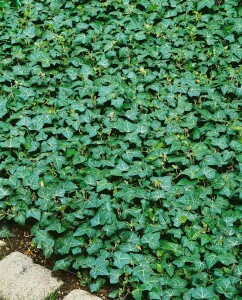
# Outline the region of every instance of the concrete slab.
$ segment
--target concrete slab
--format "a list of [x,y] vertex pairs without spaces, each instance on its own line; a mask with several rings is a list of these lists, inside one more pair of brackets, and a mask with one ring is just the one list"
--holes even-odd
[[25,255],[19,252],[13,252],[0,261],[0,300],[44,300],[58,289],[64,283],[51,276],[51,271],[39,265],[33,263],[32,259]]
[[102,300],[102,299],[96,296],[92,295],[91,294],[84,290],[83,290],[78,289],[74,290],[66,296],[63,300]]

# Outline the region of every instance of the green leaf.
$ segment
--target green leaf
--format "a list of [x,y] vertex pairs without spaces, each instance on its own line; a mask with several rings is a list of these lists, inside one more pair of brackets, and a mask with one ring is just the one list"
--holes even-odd
[[206,253],[205,256],[205,260],[208,267],[210,270],[219,260],[219,259],[217,255],[213,253]]
[[84,79],[88,79],[90,75],[92,76],[94,75],[94,71],[93,70],[89,65],[83,64],[82,63],[82,67],[80,73],[83,77]]
[[202,143],[197,143],[193,145],[192,144],[192,149],[195,156],[198,160],[201,160],[205,155],[209,153],[209,150],[206,144]]
[[136,288],[136,289],[132,291],[132,296],[133,296],[135,300],[142,300],[143,298],[142,294],[143,290],[139,288]]
[[21,144],[20,143],[18,138],[10,138],[4,142],[0,142],[0,147],[4,148],[8,148],[12,149],[10,148],[16,149],[14,148],[19,149]]
[[215,5],[215,0],[201,0],[203,1],[199,1],[197,7],[198,10],[200,10],[204,8],[204,7],[211,8],[212,8],[213,5]]
[[159,248],[160,244],[160,233],[156,232],[154,233],[146,233],[146,234],[142,236],[141,241],[142,243],[147,244],[148,244],[149,247],[154,250],[158,248]]
[[0,99],[0,118],[1,118],[7,114],[8,110],[6,106],[7,106],[7,104],[8,100],[6,99],[2,100],[4,99]]
[[90,275],[95,279],[96,279],[98,275],[99,276],[109,275],[109,272],[107,268],[108,264],[108,261],[102,258],[98,258],[95,260],[95,264],[90,272]]
[[158,185],[159,187],[165,191],[169,191],[171,189],[172,185],[172,177],[170,176],[166,176],[162,177],[151,177],[152,182],[154,185]]
[[34,97],[36,95],[35,91],[31,88],[24,87],[20,87],[19,90],[20,92],[19,97],[26,101],[27,100],[30,98]]
[[32,190],[38,190],[40,186],[39,180],[40,182],[39,173],[35,171],[36,172],[34,172],[28,176],[27,177],[27,173],[25,178],[24,176],[23,182],[24,187],[25,186],[29,186]]
[[203,167],[201,171],[203,174],[207,179],[211,179],[215,178],[216,174],[216,171],[214,169],[207,166],[206,166],[204,167]]
[[100,128],[100,126],[99,125],[91,126],[90,124],[86,124],[85,127],[85,128],[89,135],[89,137],[93,137],[97,135],[98,131]]
[[107,183],[109,182],[105,179],[103,179],[97,182],[97,192],[100,192],[106,189],[109,190],[111,190],[113,186],[112,187],[112,183]]
[[195,179],[200,177],[201,175],[202,177],[202,172],[199,166],[195,165],[196,166],[191,166],[186,169],[186,170],[181,173],[184,174],[188,176],[192,179]]
[[214,293],[212,288],[210,287],[198,287],[194,289],[193,289],[192,293],[192,297],[195,299],[214,299]]
[[236,258],[235,257],[232,253],[227,253],[223,255],[219,255],[219,261],[225,265],[227,266],[237,262]]
[[112,269],[109,274],[110,276],[110,282],[111,284],[115,284],[119,283],[119,279],[120,277],[123,273],[124,272],[120,270]]
[[145,290],[150,291],[154,290],[152,291],[158,290],[158,288],[160,284],[159,279],[157,277],[153,276],[151,276],[148,281],[143,284],[142,287]]
[[126,265],[130,263],[131,259],[129,254],[119,251],[115,251],[117,252],[114,252],[114,263],[113,263],[117,268],[121,269]]
[[152,275],[153,275],[152,269],[148,268],[147,268],[136,266],[133,270],[132,274],[136,277],[142,282],[144,283],[148,281],[151,276]]
[[67,258],[59,260],[58,259],[55,263],[54,268],[53,266],[53,271],[62,270],[67,271],[69,268],[71,264],[71,260]]
[[175,269],[173,264],[170,263],[165,265],[167,266],[165,267],[166,271],[170,277],[172,277],[174,273],[174,271]]
[[135,131],[137,129],[137,125],[128,121],[124,120],[120,120],[116,125],[115,128],[119,130],[120,132],[124,132],[127,133]]
[[10,190],[2,187],[0,187],[0,199],[4,199],[3,198],[10,195],[11,194]]
[[7,226],[3,226],[1,227],[0,228],[0,238],[9,238],[14,236],[14,235]]
[[41,211],[37,209],[33,208],[31,209],[26,212],[26,218],[30,218],[30,217],[35,219],[39,221],[40,221],[41,217]]
[[88,224],[84,224],[86,223],[82,224],[81,224],[74,233],[73,235],[74,237],[77,236],[77,237],[81,236],[86,235],[90,238],[94,236],[96,231],[94,228],[88,226]]
[[116,169],[120,170],[122,172],[128,171],[129,169],[129,165],[126,163],[121,159],[120,159],[116,167]]
[[228,147],[227,140],[225,136],[224,136],[220,138],[214,138],[212,141],[212,145],[216,146],[223,150],[227,148]]
[[236,278],[240,278],[242,274],[242,266],[241,265],[237,265],[234,269],[234,275],[238,277]]
[[90,291],[92,292],[96,292],[100,291],[100,290],[103,286],[105,282],[105,279],[101,278],[98,278],[94,284],[93,282],[90,286]]
[[235,18],[234,21],[233,30],[237,32],[239,35],[242,31],[242,22],[241,18]]
[[237,292],[237,289],[232,286],[230,280],[227,278],[220,278],[215,281],[214,286],[215,292],[216,290],[219,294],[223,294],[227,299],[233,299],[233,298]]
[[38,230],[34,239],[33,240],[37,247],[43,249],[44,254],[46,258],[50,257],[53,252],[53,248],[55,244],[55,240],[53,238],[47,231],[43,230]]
[[72,248],[78,247],[80,248],[83,244],[83,243],[82,239],[73,237],[71,234],[72,233],[68,233],[60,237],[56,240],[55,247],[56,248],[58,253],[64,255],[64,254],[68,254]]

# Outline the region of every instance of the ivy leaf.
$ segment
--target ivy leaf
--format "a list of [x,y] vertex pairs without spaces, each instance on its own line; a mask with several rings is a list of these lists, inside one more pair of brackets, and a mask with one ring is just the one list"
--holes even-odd
[[97,192],[100,192],[106,189],[109,190],[113,189],[112,188],[112,183],[107,183],[109,182],[105,179],[103,179],[97,182]]
[[91,126],[90,124],[86,124],[85,127],[85,128],[88,133],[90,137],[92,137],[96,136],[100,127],[99,125]]
[[71,79],[74,80],[78,77],[79,73],[78,75],[78,70],[75,68],[71,67],[67,69],[66,72]]
[[225,297],[229,299],[233,299],[234,295],[237,293],[237,289],[235,289],[231,284],[230,280],[227,278],[220,278],[215,281],[214,286],[215,292],[216,290],[219,294],[223,294]]
[[213,290],[211,287],[198,287],[194,289],[193,289],[192,293],[192,297],[195,299],[213,299],[214,295]]
[[154,185],[155,184],[156,184],[160,186],[160,188],[161,188],[165,191],[169,191],[171,189],[172,185],[172,177],[170,176],[165,176],[163,177],[152,177],[151,179]]
[[204,7],[211,8],[212,8],[213,5],[215,5],[215,1],[213,0],[201,0],[203,1],[199,1],[197,7],[198,10],[200,10],[204,8]]
[[43,230],[38,230],[34,239],[33,240],[37,247],[43,249],[45,257],[50,257],[53,252],[53,248],[55,243],[55,241],[53,238],[47,231]]
[[205,256],[205,260],[208,267],[210,270],[219,260],[219,259],[217,255],[213,253],[206,253]]
[[23,180],[23,182],[24,186],[28,186],[33,190],[38,190],[38,189],[40,186],[39,180],[40,181],[39,177],[39,173],[38,172],[34,172],[28,176],[26,176]]
[[0,199],[4,199],[3,198],[10,195],[11,194],[10,190],[2,187],[0,187]]
[[94,75],[94,71],[93,70],[89,65],[83,64],[82,63],[82,67],[80,72],[84,79],[89,79],[87,78],[91,75],[92,76]]
[[93,227],[106,224],[106,222],[109,216],[109,213],[101,210],[99,210],[97,214],[91,219],[90,218],[90,222]]
[[95,229],[90,227],[86,224],[81,224],[83,225],[80,225],[74,233],[73,236],[79,237],[85,235],[86,235],[90,238],[94,236],[95,234]]
[[71,264],[71,260],[67,258],[59,260],[58,259],[55,263],[54,268],[53,266],[53,271],[62,270],[67,271],[69,268]]
[[31,217],[39,221],[40,221],[41,217],[41,211],[37,209],[33,208],[31,209],[26,212],[26,216],[27,218]]
[[143,290],[140,288],[136,288],[136,289],[132,291],[132,296],[133,296],[135,300],[142,300],[143,296],[142,297],[143,293],[142,294]]
[[120,122],[116,124],[115,128],[119,130],[121,132],[125,132],[127,133],[135,131],[137,129],[137,125],[128,121],[124,120],[126,121],[121,120],[123,121],[120,120]]
[[242,31],[242,22],[241,18],[235,18],[234,21],[233,30],[240,34]]
[[130,263],[131,259],[129,254],[119,251],[115,251],[117,252],[114,252],[114,263],[113,263],[117,268],[121,269],[126,265]]
[[195,179],[201,176],[202,174],[202,172],[199,166],[195,165],[197,166],[191,166],[186,169],[186,170],[181,173],[184,174],[188,176],[192,179]]
[[0,228],[0,238],[9,238],[14,236],[14,234],[10,231],[8,227],[4,226],[3,226],[1,227]]
[[154,250],[158,248],[160,245],[160,233],[156,232],[154,233],[147,233],[141,238],[141,242],[145,244],[148,244],[149,247]]
[[114,284],[119,283],[119,280],[120,276],[124,273],[120,270],[114,269],[111,269],[109,275],[110,273],[110,283]]
[[26,28],[25,28],[22,33],[22,35],[31,39],[33,39],[36,35],[35,28],[34,26],[30,26]]
[[108,261],[102,258],[98,258],[95,260],[95,264],[90,272],[90,274],[94,279],[98,277],[96,276],[102,276],[109,275],[109,272],[107,268],[108,264]]
[[2,98],[0,101],[0,118],[1,118],[7,114],[8,110],[6,106],[7,106],[7,104],[8,100],[6,99],[3,100]]
[[242,266],[241,265],[237,265],[234,269],[234,275],[238,277],[239,279],[241,277],[242,273]]
[[116,169],[120,170],[122,172],[128,171],[129,169],[129,165],[122,160],[120,159],[116,167]]
[[227,253],[223,255],[219,255],[219,261],[227,266],[237,262],[237,261],[233,254],[231,253]]
[[225,136],[224,136],[220,138],[214,138],[212,141],[212,145],[216,146],[223,150],[227,148],[228,147],[227,140]]
[[170,277],[173,276],[174,272],[175,269],[173,264],[169,263],[170,264],[167,264],[165,268],[166,270],[166,271]]
[[46,144],[44,144],[45,146],[44,145],[43,150],[48,151],[52,151],[52,152],[56,151],[57,147],[58,147],[58,143],[55,137],[51,137],[51,138],[47,140]]
[[153,273],[152,269],[148,267],[147,268],[138,266],[136,266],[133,270],[132,274],[137,277],[140,281],[144,283],[147,282]]
[[91,284],[90,287],[90,291],[92,292],[96,292],[100,291],[100,290],[103,286],[105,282],[105,279],[101,278],[98,278],[95,283]]
[[3,142],[0,142],[0,147],[5,148],[10,148],[11,150],[11,148],[15,149],[13,148],[19,149],[21,145],[18,138],[14,137],[16,138],[10,138],[7,140]]
[[19,97],[25,100],[29,100],[28,99],[33,97],[37,94],[35,92],[32,88],[24,87],[20,87],[19,90],[20,92]]
[[139,250],[137,246],[133,243],[124,243],[120,245],[119,248],[122,252],[128,252],[126,253],[133,252],[139,252]]
[[214,169],[207,166],[205,167],[203,167],[201,171],[203,174],[207,179],[211,179],[215,178],[216,174],[216,171]]

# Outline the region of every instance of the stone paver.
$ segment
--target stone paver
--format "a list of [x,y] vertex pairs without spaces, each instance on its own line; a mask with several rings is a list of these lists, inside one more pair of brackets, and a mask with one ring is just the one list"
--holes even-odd
[[56,291],[63,283],[52,277],[51,271],[39,265],[33,263],[32,259],[25,255],[19,252],[14,252],[9,255],[0,261],[0,300],[43,300],[50,295]]
[[86,291],[78,289],[74,290],[65,297],[64,300],[102,300],[102,299],[96,296],[92,295]]
[[7,244],[2,240],[0,240],[0,248],[8,247],[7,246]]

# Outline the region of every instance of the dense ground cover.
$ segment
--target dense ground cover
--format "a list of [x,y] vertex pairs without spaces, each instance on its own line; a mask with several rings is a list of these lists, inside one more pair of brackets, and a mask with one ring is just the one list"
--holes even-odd
[[242,11],[237,0],[222,1],[206,0],[199,1],[157,0],[61,1],[23,1],[19,9],[3,6],[0,12],[0,56],[1,60],[0,127],[0,220],[13,220],[20,224],[31,223],[36,247],[43,249],[45,255],[59,254],[61,258],[55,265],[55,269],[87,269],[94,280],[90,290],[96,291],[105,281],[120,285],[109,297],[124,299],[128,295],[136,299],[239,299],[239,283],[241,275],[239,248],[241,241],[241,172],[242,168],[241,75],[241,52]]

